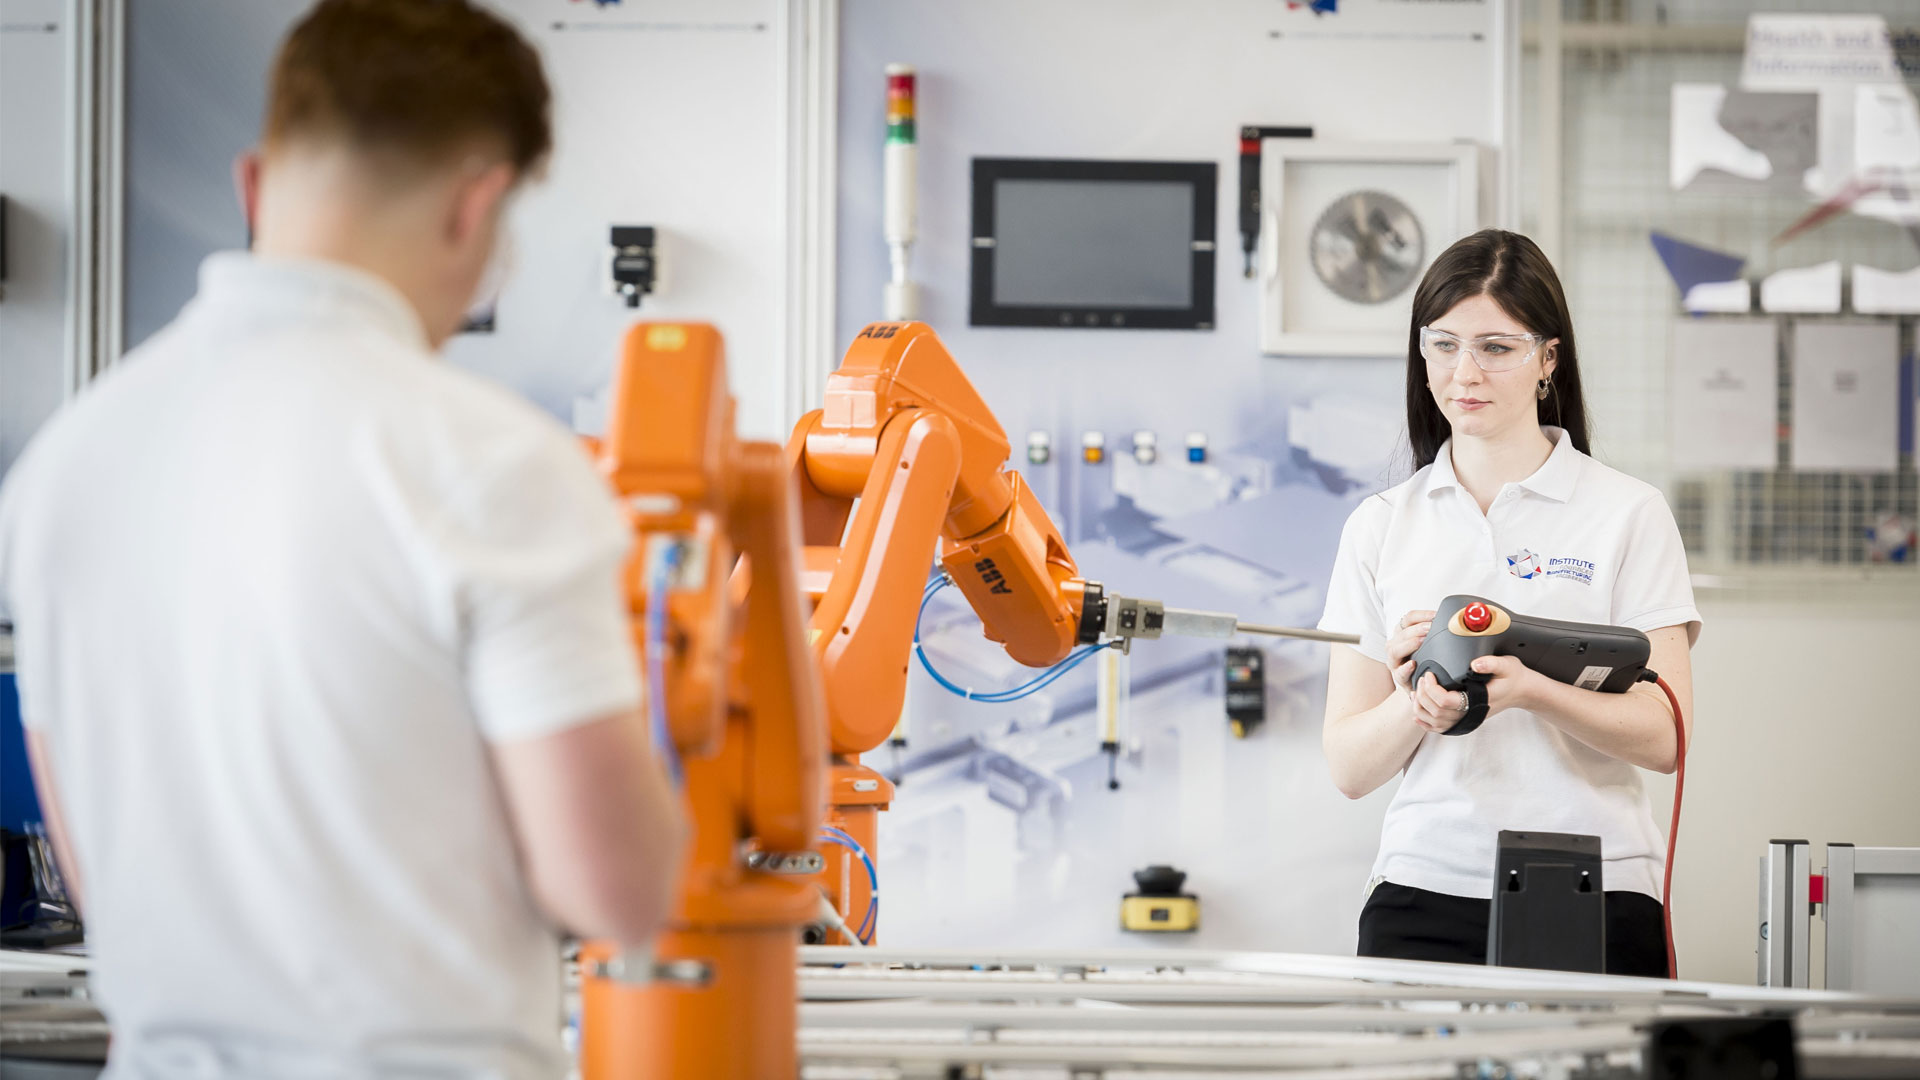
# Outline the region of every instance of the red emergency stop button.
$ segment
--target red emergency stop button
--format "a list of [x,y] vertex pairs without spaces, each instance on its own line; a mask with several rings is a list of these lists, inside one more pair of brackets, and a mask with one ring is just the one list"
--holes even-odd
[[1488,606],[1482,603],[1475,602],[1468,605],[1462,613],[1462,622],[1466,629],[1476,633],[1486,631],[1492,622],[1492,614]]

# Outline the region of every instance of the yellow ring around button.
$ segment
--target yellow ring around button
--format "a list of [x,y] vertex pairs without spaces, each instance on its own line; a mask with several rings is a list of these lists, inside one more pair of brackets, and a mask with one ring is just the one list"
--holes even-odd
[[1476,631],[1468,629],[1464,621],[1466,606],[1457,611],[1447,624],[1448,631],[1457,637],[1488,637],[1505,633],[1511,626],[1511,618],[1502,608],[1491,603],[1484,603],[1492,617],[1487,629]]

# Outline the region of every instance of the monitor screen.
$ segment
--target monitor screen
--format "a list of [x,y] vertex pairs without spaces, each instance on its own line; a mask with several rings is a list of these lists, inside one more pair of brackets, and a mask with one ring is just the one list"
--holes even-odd
[[993,299],[996,305],[1107,308],[1187,308],[1193,299],[1193,192],[1190,183],[1101,180],[1002,179],[996,182]]
[[973,161],[972,325],[1126,329],[1145,328],[1211,329],[1213,317],[1214,229],[1217,166],[1210,162],[1177,162],[980,158]]

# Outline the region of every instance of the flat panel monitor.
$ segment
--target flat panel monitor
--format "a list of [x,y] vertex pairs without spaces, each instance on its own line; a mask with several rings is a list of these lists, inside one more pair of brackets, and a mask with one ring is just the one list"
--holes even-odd
[[1214,321],[1214,241],[1217,170],[1216,163],[1037,159],[979,158],[973,160],[973,236],[970,319],[971,325],[1073,328],[1211,329]]

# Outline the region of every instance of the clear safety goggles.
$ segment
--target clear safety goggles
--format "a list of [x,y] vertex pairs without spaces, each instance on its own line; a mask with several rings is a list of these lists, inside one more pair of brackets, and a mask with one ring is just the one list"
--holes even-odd
[[1517,335],[1494,335],[1471,339],[1465,339],[1431,327],[1422,327],[1420,331],[1420,353],[1431,367],[1451,369],[1456,367],[1463,351],[1472,356],[1475,363],[1485,372],[1501,372],[1521,367],[1530,361],[1547,338],[1543,335],[1532,333]]

